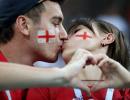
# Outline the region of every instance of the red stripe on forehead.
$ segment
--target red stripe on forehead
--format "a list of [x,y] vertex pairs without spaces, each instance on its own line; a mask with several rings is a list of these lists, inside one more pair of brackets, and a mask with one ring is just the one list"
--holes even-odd
[[84,41],[85,40],[88,38],[91,38],[91,36],[86,33],[88,32],[84,32],[84,33],[80,35],[76,35],[76,37],[82,37]]

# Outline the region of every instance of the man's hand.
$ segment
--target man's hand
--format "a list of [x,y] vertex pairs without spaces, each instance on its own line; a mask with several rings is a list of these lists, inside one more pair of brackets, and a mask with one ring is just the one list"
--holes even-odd
[[85,67],[86,64],[96,64],[96,61],[91,53],[87,51],[82,49],[78,49],[73,56],[70,61],[64,68],[64,69],[66,84],[64,85],[73,87],[78,88],[80,88],[86,91],[87,91],[88,95],[90,95],[90,90],[87,86],[87,84],[85,84],[79,79],[77,77],[83,67]]
[[91,90],[95,91],[100,89],[103,88],[109,88],[107,87],[112,88],[117,88],[128,87],[128,83],[130,88],[130,74],[121,64],[105,55],[101,54],[98,55],[97,54],[95,58],[97,59],[97,64],[103,73],[103,77],[105,79],[103,79],[104,81],[97,82],[91,89]]

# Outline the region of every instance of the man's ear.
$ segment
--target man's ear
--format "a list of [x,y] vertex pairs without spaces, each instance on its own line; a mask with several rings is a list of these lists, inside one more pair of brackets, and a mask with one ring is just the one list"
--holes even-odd
[[102,39],[101,41],[101,45],[104,46],[108,45],[114,42],[115,41],[115,37],[113,33],[107,33],[109,34],[105,34]]
[[21,15],[17,17],[16,22],[16,26],[20,32],[27,36],[29,35],[29,27],[28,22],[29,18],[23,15]]

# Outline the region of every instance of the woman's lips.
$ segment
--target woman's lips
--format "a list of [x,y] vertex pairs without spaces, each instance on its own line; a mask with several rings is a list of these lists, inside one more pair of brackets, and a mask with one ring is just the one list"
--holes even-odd
[[63,46],[61,44],[60,48],[61,54],[63,51]]

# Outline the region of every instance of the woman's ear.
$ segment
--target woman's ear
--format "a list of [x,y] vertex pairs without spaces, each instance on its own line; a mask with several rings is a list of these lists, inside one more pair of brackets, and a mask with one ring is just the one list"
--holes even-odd
[[112,33],[107,33],[109,34],[105,34],[102,39],[101,41],[101,45],[104,46],[108,45],[114,42],[115,40],[115,35]]
[[20,16],[18,16],[18,18],[16,20],[16,26],[18,30],[22,33],[27,36],[29,35],[29,29],[28,20],[30,19],[23,15]]

